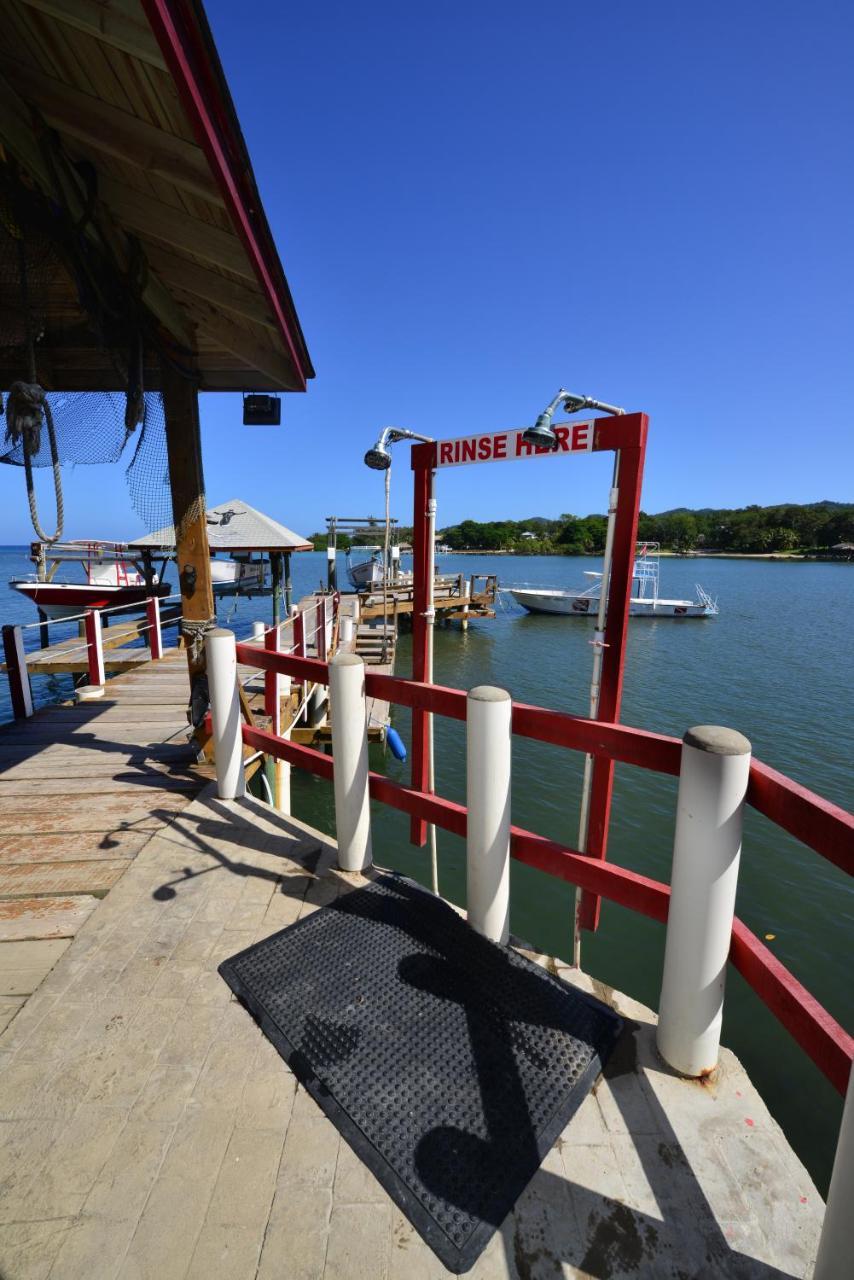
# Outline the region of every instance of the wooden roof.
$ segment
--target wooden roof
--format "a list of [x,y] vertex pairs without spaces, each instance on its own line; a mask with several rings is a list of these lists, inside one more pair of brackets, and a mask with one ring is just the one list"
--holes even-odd
[[[52,202],[64,204],[71,226],[78,220],[92,253],[106,252],[121,273],[133,270],[145,310],[181,357],[192,356],[203,390],[303,390],[314,373],[285,276],[264,213],[236,115],[202,7],[198,0],[2,0],[3,39],[0,43],[0,164]],[[64,389],[123,389],[112,362],[97,342],[88,339],[72,268],[50,287],[50,321],[67,339],[53,338],[48,355],[50,385]],[[157,386],[159,359],[147,352],[146,387]],[[61,166],[46,156],[45,138],[60,149]],[[10,371],[0,369],[0,379],[8,385]]]

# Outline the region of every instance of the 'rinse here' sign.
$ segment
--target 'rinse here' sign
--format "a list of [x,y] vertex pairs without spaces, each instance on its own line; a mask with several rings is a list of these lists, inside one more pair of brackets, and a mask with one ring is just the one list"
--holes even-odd
[[456,466],[479,462],[509,461],[530,457],[559,457],[566,454],[590,452],[593,448],[595,419],[571,423],[556,424],[553,428],[559,446],[553,451],[535,447],[524,439],[524,429],[497,432],[446,440],[436,441],[436,468]]

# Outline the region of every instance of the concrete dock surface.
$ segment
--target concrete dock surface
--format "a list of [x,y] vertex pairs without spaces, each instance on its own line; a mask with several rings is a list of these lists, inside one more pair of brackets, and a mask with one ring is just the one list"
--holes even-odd
[[[428,1280],[449,1274],[295,1078],[217,973],[220,961],[365,882],[335,869],[335,842],[254,800],[220,801],[210,786],[152,835],[0,1037],[0,1275],[5,1280],[339,1280]],[[734,1055],[723,1050],[717,1078],[705,1084],[681,1080],[655,1054],[653,1012],[557,961],[534,957],[560,976],[610,1002],[627,1026],[608,1066],[469,1275],[476,1279],[570,1277],[805,1277],[811,1274],[823,1212],[823,1201]]]

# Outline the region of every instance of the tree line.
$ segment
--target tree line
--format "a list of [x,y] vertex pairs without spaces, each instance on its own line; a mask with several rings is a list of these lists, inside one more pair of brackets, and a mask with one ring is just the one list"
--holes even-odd
[[[676,552],[711,551],[746,553],[796,552],[821,555],[840,543],[854,542],[854,504],[825,501],[811,504],[752,505],[735,509],[675,509],[656,514],[640,513],[638,532],[639,540],[660,542],[662,548]],[[607,518],[603,513],[578,516],[566,512],[556,519],[535,516],[523,521],[464,521],[439,531],[438,540],[454,550],[501,550],[524,554],[597,554],[604,549]]]

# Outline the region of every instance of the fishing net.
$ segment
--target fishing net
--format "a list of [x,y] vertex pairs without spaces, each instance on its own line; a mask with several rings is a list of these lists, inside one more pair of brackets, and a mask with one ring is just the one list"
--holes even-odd
[[[56,297],[68,290],[69,267],[60,254],[56,237],[44,223],[44,212],[9,188],[0,190],[0,367],[4,372],[0,388],[0,462],[28,468],[53,467],[57,480],[58,528],[62,525],[59,467],[115,463],[127,452],[130,456],[125,474],[132,506],[149,533],[172,523],[163,402],[159,393],[143,390],[144,347],[141,338],[108,314],[113,299],[101,296],[99,306],[92,303],[92,281],[72,272],[79,303],[58,330]],[[50,348],[57,342],[68,343],[69,335],[78,332],[80,347],[98,347],[106,355],[128,392],[88,391],[41,391],[45,381],[50,382]]]

